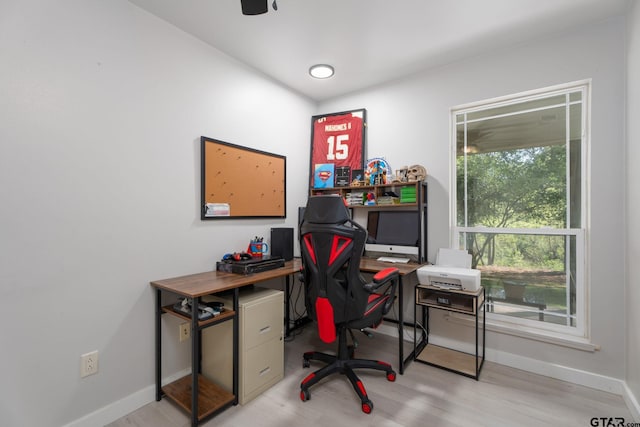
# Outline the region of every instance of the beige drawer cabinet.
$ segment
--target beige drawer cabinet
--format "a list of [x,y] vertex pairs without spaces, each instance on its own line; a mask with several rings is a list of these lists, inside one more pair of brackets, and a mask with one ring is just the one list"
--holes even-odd
[[[272,386],[283,378],[284,372],[284,299],[282,291],[263,288],[253,287],[239,292],[239,374],[238,401],[242,406]],[[232,321],[219,324],[202,330],[202,360],[201,367],[203,375],[219,384],[228,391],[232,391],[232,335]],[[231,307],[232,301],[215,296],[203,297],[205,301],[223,300],[226,307]]]

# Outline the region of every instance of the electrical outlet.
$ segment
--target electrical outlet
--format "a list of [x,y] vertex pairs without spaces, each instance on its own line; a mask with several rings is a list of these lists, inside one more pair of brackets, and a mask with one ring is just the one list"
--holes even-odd
[[190,323],[184,322],[186,323],[181,323],[179,326],[179,341],[181,342],[189,339],[190,337]]
[[81,355],[81,359],[80,370],[81,377],[84,377],[98,373],[98,350],[92,352]]

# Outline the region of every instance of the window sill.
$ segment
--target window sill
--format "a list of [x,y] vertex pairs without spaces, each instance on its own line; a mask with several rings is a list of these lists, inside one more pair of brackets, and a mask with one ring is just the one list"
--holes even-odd
[[[586,338],[576,337],[572,337],[548,331],[536,330],[518,325],[511,326],[507,324],[493,321],[487,319],[486,324],[486,330],[489,331],[547,343],[566,347],[588,352],[594,352],[599,350],[600,346],[591,342]],[[475,320],[471,319],[467,316],[459,315],[455,313],[447,313],[445,317],[447,321],[472,327],[475,327]]]

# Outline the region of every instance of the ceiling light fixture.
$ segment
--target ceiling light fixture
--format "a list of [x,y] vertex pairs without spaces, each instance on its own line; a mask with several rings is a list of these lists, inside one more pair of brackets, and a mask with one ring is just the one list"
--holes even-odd
[[334,76],[334,69],[332,66],[325,64],[317,64],[312,66],[309,70],[309,74],[313,77],[319,79],[325,79]]

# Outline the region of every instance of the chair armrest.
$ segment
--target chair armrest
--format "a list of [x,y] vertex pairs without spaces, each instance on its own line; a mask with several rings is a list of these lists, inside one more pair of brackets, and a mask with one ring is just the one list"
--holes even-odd
[[376,273],[373,277],[373,281],[363,286],[368,292],[373,293],[382,287],[386,287],[381,294],[387,295],[389,297],[385,303],[382,310],[383,314],[388,313],[392,306],[395,299],[396,291],[400,276],[398,268],[390,267]]
[[390,267],[380,271],[373,276],[373,281],[364,285],[365,290],[371,293],[375,292],[378,288],[399,277],[399,270],[394,267]]

